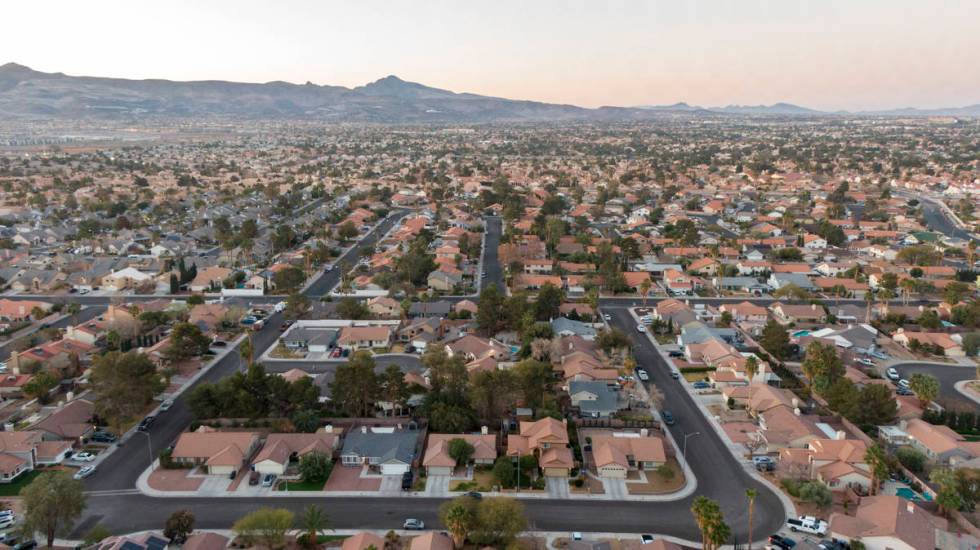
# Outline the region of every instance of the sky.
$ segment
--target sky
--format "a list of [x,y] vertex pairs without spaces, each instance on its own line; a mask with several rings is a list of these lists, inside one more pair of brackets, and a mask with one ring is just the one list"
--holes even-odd
[[683,101],[693,105],[766,104],[783,101],[823,110],[952,107],[980,103],[980,1],[908,0],[521,0],[352,0],[348,1],[306,0],[107,0],[11,1],[2,8],[6,23],[0,31],[0,63],[17,62],[41,71],[76,75],[185,80],[215,79],[254,82],[278,81],[355,86],[392,74],[408,80],[455,91],[594,107],[604,105],[664,105]]

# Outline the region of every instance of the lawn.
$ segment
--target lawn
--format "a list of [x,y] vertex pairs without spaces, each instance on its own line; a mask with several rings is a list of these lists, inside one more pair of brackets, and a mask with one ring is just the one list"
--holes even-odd
[[326,482],[322,481],[313,483],[307,483],[300,481],[294,482],[280,482],[276,490],[283,491],[322,491]]
[[0,496],[17,496],[22,488],[28,485],[38,476],[43,472],[39,470],[32,470],[21,475],[12,482],[7,484],[0,484]]
[[706,380],[708,373],[706,372],[681,372],[685,380],[689,382],[694,382]]
[[451,481],[449,491],[472,491],[489,492],[495,484],[491,471],[478,469],[474,471],[474,478],[472,481],[462,480]]

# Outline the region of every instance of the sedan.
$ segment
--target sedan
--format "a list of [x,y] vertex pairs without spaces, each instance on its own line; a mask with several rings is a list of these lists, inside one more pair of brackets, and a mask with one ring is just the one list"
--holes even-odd
[[406,519],[403,525],[403,529],[408,530],[425,530],[425,525],[423,521],[419,519],[410,518]]
[[90,462],[95,460],[96,455],[92,453],[83,451],[76,454],[72,456],[72,460],[79,462]]
[[653,535],[649,534],[644,534],[642,535],[641,536],[641,544],[651,544],[655,541]]
[[73,478],[76,480],[81,480],[90,476],[94,474],[96,470],[96,466],[85,466],[80,469],[74,474]]
[[671,412],[664,410],[661,414],[664,423],[668,425],[674,425],[675,419]]
[[901,379],[900,375],[896,369],[892,367],[887,369],[886,374],[887,378],[893,381],[897,381]]
[[649,380],[649,376],[647,372],[643,369],[637,369],[636,371],[637,375],[641,381],[647,381]]
[[910,382],[906,379],[902,379],[898,381],[898,386],[901,388],[909,389],[910,387]]
[[769,544],[777,548],[780,548],[786,550],[790,550],[796,546],[796,541],[790,538],[775,534],[770,536],[768,540]]
[[697,381],[692,384],[693,389],[709,389],[711,388],[711,384],[709,382],[703,381]]
[[646,327],[643,325],[637,325],[636,330],[641,333],[645,333],[646,331]]

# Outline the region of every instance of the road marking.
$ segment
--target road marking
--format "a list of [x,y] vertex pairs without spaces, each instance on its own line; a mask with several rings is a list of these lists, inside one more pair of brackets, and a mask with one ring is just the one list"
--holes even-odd
[[134,488],[134,489],[107,490],[95,491],[85,491],[84,494],[88,496],[108,496],[125,495],[140,494],[138,490]]

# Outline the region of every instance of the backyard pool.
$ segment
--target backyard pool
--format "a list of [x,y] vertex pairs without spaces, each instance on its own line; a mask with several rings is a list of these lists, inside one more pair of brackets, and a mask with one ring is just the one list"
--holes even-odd
[[792,332],[792,336],[797,338],[809,336],[811,331],[807,330],[800,330],[793,333]]
[[908,487],[901,487],[896,490],[896,495],[910,501],[931,501],[931,497],[927,494],[921,495],[918,494]]

